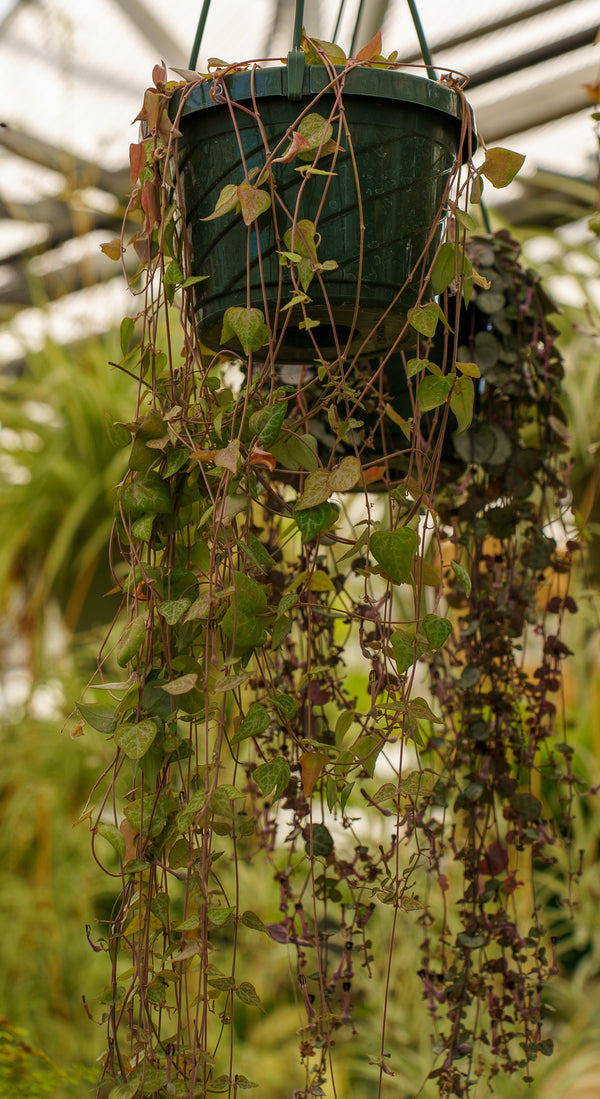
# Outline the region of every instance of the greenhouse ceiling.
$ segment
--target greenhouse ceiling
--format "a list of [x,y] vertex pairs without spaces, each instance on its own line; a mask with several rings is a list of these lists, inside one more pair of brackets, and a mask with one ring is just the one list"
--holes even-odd
[[[58,299],[112,277],[115,267],[99,253],[98,242],[115,233],[119,206],[128,190],[127,151],[138,130],[132,123],[155,63],[162,58],[170,66],[187,66],[201,7],[201,0],[175,0],[168,6],[158,0],[0,0],[0,61],[5,92],[0,131],[0,312],[5,320],[42,301]],[[446,0],[419,0],[419,14],[437,71],[447,69],[469,76],[468,95],[484,142],[502,143],[527,155],[521,183],[514,183],[503,198],[506,215],[515,222],[553,226],[585,216],[594,204],[598,148],[591,117],[592,103],[584,85],[593,85],[599,77],[600,45],[595,45],[598,16],[597,0],[498,0],[492,5],[469,0],[450,6]],[[211,56],[233,59],[284,57],[290,45],[294,5],[292,0],[212,0],[204,34],[199,67]],[[423,64],[408,0],[305,0],[304,23],[315,37],[330,39],[339,20],[337,39],[348,52],[354,35],[358,49],[381,28],[386,52],[396,49],[409,66]],[[101,329],[110,319],[110,304],[83,306],[87,325]],[[0,359],[12,358],[14,350],[0,341]]]

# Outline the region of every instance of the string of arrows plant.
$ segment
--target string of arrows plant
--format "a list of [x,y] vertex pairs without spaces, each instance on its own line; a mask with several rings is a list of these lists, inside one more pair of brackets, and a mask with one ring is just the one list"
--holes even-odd
[[[377,1096],[401,1067],[386,1056],[386,1005],[403,977],[395,968],[394,942],[406,921],[421,920],[424,930],[423,984],[439,1031],[436,1076],[441,1094],[465,1095],[478,1075],[524,1066],[548,1048],[541,1035],[540,986],[550,973],[533,893],[535,863],[549,861],[555,836],[535,776],[546,773],[565,784],[566,820],[572,780],[568,747],[550,748],[562,656],[559,627],[571,604],[562,587],[546,607],[539,595],[548,573],[566,576],[570,555],[544,525],[560,511],[562,434],[556,405],[561,372],[546,300],[534,276],[521,270],[510,239],[470,237],[475,224],[465,208],[487,181],[504,187],[523,161],[508,150],[491,149],[477,171],[470,160],[470,120],[459,86],[448,86],[464,108],[458,126],[464,146],[444,178],[441,201],[405,280],[365,335],[361,302],[362,238],[356,291],[340,325],[328,294],[339,269],[320,220],[332,179],[350,166],[360,224],[364,199],[344,90],[357,68],[394,69],[378,38],[348,62],[337,47],[304,38],[303,49],[330,96],[298,103],[293,123],[269,137],[256,98],[236,103],[231,76],[258,69],[215,62],[207,74],[169,84],[164,66],[157,66],[140,115],[145,136],[130,148],[133,191],[128,215],[141,211],[135,238],[104,246],[118,258],[126,245],[139,255],[139,315],[122,323],[122,367],[139,380],[138,403],[132,421],[109,426],[115,446],[130,446],[128,473],[117,491],[112,560],[119,606],[98,662],[99,701],[79,703],[80,717],[115,740],[114,766],[98,783],[90,818],[95,855],[120,887],[112,920],[99,934],[113,973],[101,1001],[108,1038],[101,1085],[111,1097],[228,1095],[269,1083],[247,1077],[235,1039],[240,1017],[264,1010],[260,971],[241,967],[253,943],[290,956],[290,994],[299,1006],[298,1063],[289,1067],[294,1097],[335,1094],[335,1045],[353,1033],[353,1004],[366,994],[374,951],[387,957],[386,993],[371,1004],[381,1015],[381,1042],[370,1058]],[[181,135],[187,103],[199,90],[224,106],[238,140],[237,181],[224,182],[203,225],[243,226],[248,273],[237,304],[227,307],[211,349],[202,325],[203,275],[194,265],[183,189]],[[267,233],[276,243],[277,285],[268,291]],[[241,126],[249,116],[262,137],[250,159]],[[525,664],[525,636],[543,649],[533,676]],[[314,181],[322,188],[311,218],[298,213]],[[438,927],[428,897],[439,886],[446,915]],[[522,884],[530,911],[522,929],[514,897]],[[396,332],[380,354],[379,335],[391,317]],[[264,883],[268,870],[277,888],[274,904]]]

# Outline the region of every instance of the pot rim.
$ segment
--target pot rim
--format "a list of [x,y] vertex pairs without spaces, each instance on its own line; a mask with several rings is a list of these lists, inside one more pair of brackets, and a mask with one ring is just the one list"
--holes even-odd
[[[463,102],[460,94],[448,86],[423,76],[389,69],[380,69],[359,66],[346,72],[343,96],[357,96],[387,99],[429,109],[461,121],[463,113]],[[278,97],[287,98],[288,84],[288,70],[282,65],[229,73],[223,78],[233,101],[243,101],[253,98]],[[305,67],[301,101],[290,101],[291,110],[295,106],[300,114],[303,100],[324,91],[332,83],[329,71],[323,66],[314,65]],[[210,97],[213,81],[207,80],[194,86],[187,96],[182,111],[182,117],[201,111],[222,106],[222,102]],[[473,109],[468,105],[474,132]],[[345,70],[338,67],[337,71],[340,75]],[[180,93],[176,93],[175,102],[179,100]]]

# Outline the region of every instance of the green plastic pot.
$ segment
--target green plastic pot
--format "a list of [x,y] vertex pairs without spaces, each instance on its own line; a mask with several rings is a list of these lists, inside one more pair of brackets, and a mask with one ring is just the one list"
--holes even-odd
[[[346,74],[343,103],[359,178],[365,233],[358,319],[349,352],[366,356],[386,351],[395,343],[419,292],[419,275],[398,294],[423,253],[443,202],[449,174],[459,153],[463,106],[453,89],[422,77],[388,70],[358,68]],[[248,172],[265,164],[265,146],[255,118],[246,111],[255,103],[271,150],[306,110],[328,117],[336,102],[325,67],[306,67],[300,102],[287,99],[287,69],[279,66],[226,76],[228,93],[234,104],[237,135],[227,103],[211,97],[211,83],[199,85],[188,97],[181,116],[180,163],[193,275],[209,276],[196,290],[197,325],[203,342],[215,349],[220,346],[223,316],[228,307],[257,307],[266,314],[270,329],[274,331],[277,303],[285,305],[292,291],[291,272],[281,265],[277,252],[290,222],[276,205],[280,243],[275,234],[271,209],[248,229],[238,212],[207,222],[223,187],[245,180],[239,147],[241,141]],[[333,177],[312,175],[303,188],[296,217],[314,221],[318,209],[318,261],[337,260],[338,268],[322,275],[340,345],[344,346],[350,335],[359,279],[360,219],[354,168],[347,141],[342,139]],[[308,316],[320,324],[314,333],[324,359],[337,357],[330,315],[316,277],[309,286]],[[303,362],[317,357],[309,334],[299,327],[303,315],[296,305],[288,322],[278,361]],[[273,165],[277,191],[289,211],[294,211],[302,179],[296,161]],[[428,251],[434,250],[442,228],[438,226]],[[289,313],[279,314],[277,337]],[[331,158],[322,158],[317,167],[330,168]],[[235,337],[225,345],[240,350]],[[259,246],[265,290],[261,287]]]

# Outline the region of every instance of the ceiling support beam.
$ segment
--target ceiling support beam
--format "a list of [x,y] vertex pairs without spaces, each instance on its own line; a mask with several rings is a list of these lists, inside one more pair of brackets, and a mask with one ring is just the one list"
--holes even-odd
[[542,46],[507,59],[495,65],[491,65],[482,70],[470,74],[468,85],[469,89],[493,82],[506,76],[521,72],[524,70],[560,57],[593,44],[599,31],[596,25],[554,42],[547,43]]
[[[510,28],[523,21],[546,13],[572,2],[572,0],[542,0],[544,1],[518,11],[513,11],[508,15],[488,23],[476,25],[449,38],[441,40],[430,45],[432,53],[440,53],[495,33],[504,29]],[[405,58],[407,62],[419,61],[421,57],[420,52],[416,52]]]
[[113,171],[105,169],[97,164],[20,130],[16,130],[6,125],[0,125],[0,146],[17,156],[63,175],[69,187],[75,189],[93,186],[114,195],[122,202],[131,190],[131,177],[128,169]]
[[187,65],[191,43],[187,48],[172,36],[167,26],[155,16],[143,0],[113,0],[129,19],[140,35],[150,43],[157,55],[157,61],[162,59],[171,67],[175,65],[180,66]]
[[[477,103],[477,96],[473,97],[477,128],[486,143],[499,141],[511,136],[520,134],[585,110],[592,110],[593,106],[583,87],[584,83],[593,83],[597,77],[597,61],[588,65],[575,68],[555,79],[545,79],[543,86],[543,96],[536,96],[523,89],[511,94],[498,94],[488,102]],[[590,136],[592,131],[590,121]]]

